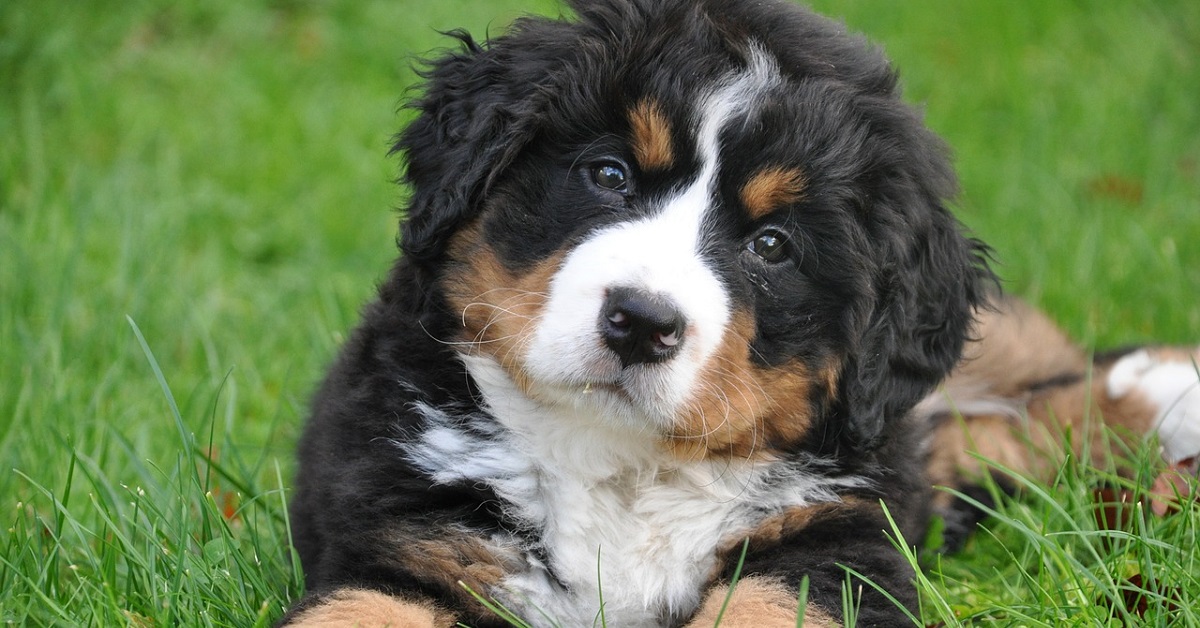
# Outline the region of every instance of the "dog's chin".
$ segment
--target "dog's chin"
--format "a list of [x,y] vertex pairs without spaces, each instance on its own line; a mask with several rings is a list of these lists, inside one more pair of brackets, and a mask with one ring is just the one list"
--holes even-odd
[[562,416],[564,420],[580,421],[642,433],[651,432],[666,434],[671,432],[682,404],[678,390],[674,387],[669,366],[661,364],[639,364],[622,368],[617,359],[590,361],[564,366],[556,372],[546,373],[518,366],[520,373],[506,373],[509,380],[518,384],[513,388],[531,401]]
[[669,426],[669,418],[639,402],[627,386],[615,383],[586,383],[582,385],[563,386],[559,385],[534,386],[530,392],[531,396],[548,407],[559,409],[581,420],[623,429],[629,429],[641,432],[649,430],[659,431]]

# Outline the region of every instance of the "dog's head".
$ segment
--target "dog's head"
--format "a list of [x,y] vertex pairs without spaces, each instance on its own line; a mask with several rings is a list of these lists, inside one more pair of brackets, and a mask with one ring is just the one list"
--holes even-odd
[[777,449],[814,439],[843,446],[871,446],[956,364],[988,271],[978,244],[966,238],[944,205],[956,185],[944,149],[913,109],[900,102],[895,75],[881,54],[837,25],[788,3],[661,0],[577,0],[575,20],[523,19],[506,34],[479,46],[462,34],[463,49],[432,62],[417,117],[398,142],[413,194],[400,238],[405,264],[437,282],[467,350],[496,361],[527,397],[544,404],[594,409],[597,419],[650,428],[688,454]]

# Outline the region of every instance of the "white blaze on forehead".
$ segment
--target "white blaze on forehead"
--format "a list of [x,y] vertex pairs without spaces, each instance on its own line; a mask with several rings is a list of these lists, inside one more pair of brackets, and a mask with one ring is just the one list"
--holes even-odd
[[[720,133],[731,121],[751,113],[765,93],[781,80],[774,62],[757,47],[752,47],[748,67],[725,78],[700,102],[694,134],[700,162],[699,172],[650,216],[615,224],[592,234],[568,255],[551,283],[548,302],[525,354],[525,367],[535,389],[539,385],[573,399],[579,387],[595,384],[619,385],[638,411],[635,420],[649,420],[666,426],[679,407],[691,397],[701,370],[720,344],[731,315],[730,297],[718,276],[702,257],[707,212],[711,210],[720,172]],[[622,371],[619,359],[604,346],[597,321],[609,290],[620,287],[641,289],[672,301],[686,320],[681,352],[670,361],[653,365],[637,365]]]

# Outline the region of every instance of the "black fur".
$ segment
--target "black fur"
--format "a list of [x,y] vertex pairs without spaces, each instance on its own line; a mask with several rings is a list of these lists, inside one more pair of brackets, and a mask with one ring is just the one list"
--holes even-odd
[[[318,391],[302,442],[292,523],[310,594],[315,597],[347,585],[431,598],[479,626],[496,621],[464,603],[464,596],[393,559],[405,542],[454,538],[464,530],[529,535],[536,548],[536,533],[506,520],[495,494],[481,486],[435,484],[395,450],[392,439],[411,438],[426,428],[414,402],[456,411],[467,429],[493,430],[455,353],[442,339],[453,338],[461,313],[452,311],[444,297],[446,279],[462,262],[449,254],[450,237],[474,225],[511,270],[527,268],[603,225],[630,218],[650,205],[633,201],[619,213],[572,175],[580,162],[615,154],[633,162],[619,139],[629,135],[625,111],[645,96],[657,98],[675,129],[687,129],[697,89],[745,62],[746,40],[752,37],[778,61],[792,98],[769,102],[749,127],[768,130],[752,138],[722,137],[731,178],[773,159],[804,162],[808,184],[803,198],[786,213],[754,221],[731,214],[713,229],[717,243],[708,253],[736,304],[753,312],[757,330],[752,351],[762,366],[837,361],[841,366],[834,397],[814,396],[815,425],[803,442],[788,444],[787,456],[834,458],[833,474],[857,474],[874,479],[874,487],[852,492],[868,501],[884,499],[911,540],[919,537],[929,511],[919,453],[920,427],[903,423],[908,412],[956,364],[989,275],[980,244],[966,237],[945,206],[956,187],[943,145],[900,98],[896,76],[879,51],[835,24],[788,3],[714,0],[577,0],[575,21],[523,18],[507,34],[482,44],[459,32],[460,49],[434,60],[425,72],[426,92],[413,106],[419,114],[396,143],[412,195],[401,231],[401,256]],[[779,546],[751,548],[744,573],[783,577],[795,585],[804,574],[812,577],[811,601],[840,616],[843,565],[859,570],[915,609],[910,570],[881,533],[888,526],[878,511],[818,523]],[[794,233],[793,265],[748,267],[739,243],[767,223],[780,221]],[[697,163],[686,134],[676,134],[673,166],[637,179],[639,198],[653,199],[669,193]],[[891,603],[871,592],[863,602],[859,625],[893,625],[903,617]],[[722,190],[719,203],[733,206],[736,190]]]

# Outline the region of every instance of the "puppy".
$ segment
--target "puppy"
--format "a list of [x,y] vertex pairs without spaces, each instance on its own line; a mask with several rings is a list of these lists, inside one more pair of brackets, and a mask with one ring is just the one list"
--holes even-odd
[[[934,507],[953,514],[955,504],[933,498],[932,484],[964,487],[975,472],[972,446],[1019,471],[1038,471],[1017,436],[1032,425],[1048,444],[1063,423],[1083,423],[1090,398],[1107,420],[1137,438],[1159,429],[1173,458],[1200,451],[1200,401],[1191,351],[1148,350],[1094,364],[1039,313],[996,294],[983,245],[967,237],[946,206],[956,187],[944,146],[900,98],[895,73],[879,51],[837,25],[788,2],[756,0],[575,0],[572,19],[525,18],[483,45],[460,33],[461,48],[430,63],[416,118],[397,140],[412,194],[401,234],[401,256],[321,385],[302,442],[291,524],[310,592],[284,620],[291,625],[505,626],[476,596],[491,600],[533,625],[712,626],[728,597],[721,625],[751,626],[838,625],[848,568],[889,591],[901,606],[862,586],[858,625],[899,625],[916,605],[912,570],[887,539],[882,501],[908,539],[919,538]],[[808,577],[808,607],[797,609],[797,585]]]

